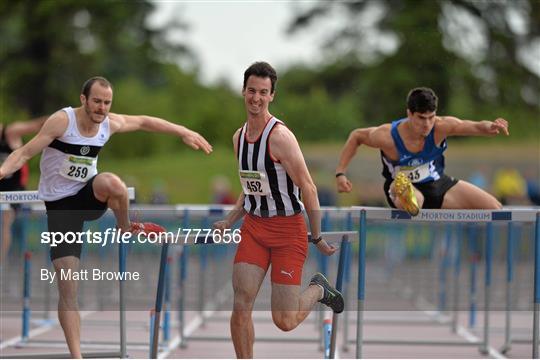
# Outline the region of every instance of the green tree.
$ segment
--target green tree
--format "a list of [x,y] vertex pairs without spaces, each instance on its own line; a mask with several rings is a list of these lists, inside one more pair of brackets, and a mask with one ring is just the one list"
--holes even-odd
[[2,116],[12,115],[16,108],[26,111],[29,116],[41,115],[57,110],[58,106],[68,103],[77,104],[81,83],[92,75],[101,74],[113,81],[129,76],[137,76],[146,84],[158,84],[165,80],[161,67],[161,59],[168,57],[190,56],[189,48],[181,44],[173,44],[167,41],[166,33],[173,28],[182,28],[186,25],[178,22],[167,23],[163,28],[151,29],[146,22],[155,5],[145,0],[137,1],[41,0],[0,1],[0,31],[2,42],[0,50],[0,93]]
[[[290,35],[314,25],[334,15],[344,19],[333,31],[326,31],[322,49],[329,63],[316,75],[331,75],[327,82],[337,84],[327,88],[337,95],[348,92],[356,94],[357,103],[367,124],[379,124],[404,115],[406,90],[418,86],[431,86],[440,96],[440,113],[453,113],[459,116],[474,118],[506,116],[512,121],[512,127],[530,136],[530,124],[534,121],[536,129],[532,134],[537,136],[540,99],[540,80],[538,72],[538,44],[540,32],[540,2],[533,0],[503,1],[440,0],[366,0],[345,2],[337,1],[319,2],[299,12],[292,21],[289,28]],[[339,72],[328,72],[332,67]],[[321,81],[317,78],[312,83],[317,84]]]

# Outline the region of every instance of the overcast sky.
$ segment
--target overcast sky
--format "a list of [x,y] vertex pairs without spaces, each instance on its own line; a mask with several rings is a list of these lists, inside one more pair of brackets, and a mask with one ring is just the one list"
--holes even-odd
[[[176,0],[154,0],[157,9],[150,18],[150,25],[161,25],[175,17],[189,24],[189,31],[171,34],[171,39],[178,39],[189,46],[198,57],[198,64],[201,71],[201,80],[207,85],[225,78],[235,89],[241,89],[243,72],[253,61],[266,60],[279,69],[296,62],[317,63],[321,61],[321,52],[318,48],[325,33],[331,33],[338,25],[344,14],[333,14],[317,21],[317,26],[313,26],[292,36],[285,35],[285,31],[298,8],[312,8],[314,0],[281,1],[277,0],[268,1],[238,0],[200,0],[196,1]],[[535,48],[520,54],[531,70],[540,75],[540,63],[537,58],[540,51],[540,41]]]
[[260,60],[267,61],[279,69],[281,65],[297,61],[313,62],[318,60],[318,33],[312,29],[290,37],[286,36],[285,31],[288,23],[294,14],[294,6],[309,6],[309,2],[269,1],[262,2],[228,1],[155,1],[157,9],[151,18],[151,24],[161,24],[172,16],[178,16],[190,25],[189,32],[178,34],[199,57],[203,82],[208,84],[224,78],[236,88],[241,88],[243,72],[251,63]]

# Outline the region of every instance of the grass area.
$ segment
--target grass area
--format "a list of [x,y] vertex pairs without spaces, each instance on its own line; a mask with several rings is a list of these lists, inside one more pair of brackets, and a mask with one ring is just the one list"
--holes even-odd
[[136,187],[139,202],[147,202],[150,198],[152,190],[156,188],[163,188],[172,203],[207,203],[212,202],[211,190],[212,182],[216,176],[221,175],[229,179],[234,193],[239,194],[240,186],[237,179],[237,163],[231,148],[215,148],[211,156],[204,155],[202,152],[186,151],[174,154],[161,154],[147,158],[137,159],[110,160],[100,159],[100,171],[109,171],[119,175],[128,185]]
[[[136,187],[139,202],[148,202],[153,188],[162,187],[168,195],[170,203],[208,203],[212,202],[211,189],[212,182],[217,175],[222,175],[229,179],[234,195],[239,194],[240,188],[237,172],[237,163],[231,147],[216,147],[210,157],[202,153],[188,150],[169,154],[160,154],[142,158],[114,159],[105,155],[100,157],[98,169],[102,172],[109,171],[118,175],[130,186]],[[523,166],[523,162],[537,168],[540,166],[539,142],[489,142],[487,138],[473,142],[451,139],[447,153],[451,166],[455,167],[459,164],[473,163],[494,168],[498,162],[502,166]],[[317,186],[326,186],[333,190],[334,180],[333,173],[342,145],[341,143],[327,143],[323,144],[301,144],[305,156]],[[378,151],[362,148],[351,167],[363,173],[369,171],[371,176],[380,181],[380,163]],[[31,178],[29,188],[33,189],[37,188],[39,170],[37,165],[39,158],[32,160]],[[357,196],[343,195],[338,198],[343,205],[357,201]],[[358,191],[372,191],[365,187],[357,186]],[[379,189],[378,184],[374,192]]]

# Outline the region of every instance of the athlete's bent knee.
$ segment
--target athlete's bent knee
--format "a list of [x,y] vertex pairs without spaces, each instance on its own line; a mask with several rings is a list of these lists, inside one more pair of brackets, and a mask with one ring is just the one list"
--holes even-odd
[[123,196],[127,194],[127,188],[125,184],[117,175],[110,173],[103,173],[99,175],[103,177],[101,178],[105,185],[106,190],[110,196],[115,197],[119,197]]
[[296,328],[298,324],[296,320],[296,318],[293,314],[289,314],[285,312],[281,312],[277,314],[275,312],[273,315],[273,320],[275,325],[281,330],[285,332],[287,332],[291,331]]

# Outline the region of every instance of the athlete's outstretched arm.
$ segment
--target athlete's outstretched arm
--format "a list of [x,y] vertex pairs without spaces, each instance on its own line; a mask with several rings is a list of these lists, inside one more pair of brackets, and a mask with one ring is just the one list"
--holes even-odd
[[11,153],[0,167],[0,179],[13,173],[20,169],[27,161],[40,152],[52,142],[56,138],[61,136],[65,131],[68,125],[68,118],[64,111],[59,111],[54,114],[45,122],[36,136],[26,144]]
[[[309,220],[311,232],[313,238],[318,238],[321,233],[321,215],[319,202],[317,193],[317,189],[306,166],[304,158],[294,134],[284,126],[278,124],[272,132],[269,141],[269,150],[272,156],[281,163],[295,185],[299,187]],[[316,245],[319,251],[326,255],[332,255],[337,249],[327,243],[323,239]]]
[[172,123],[166,120],[156,117],[144,115],[126,115],[109,113],[109,117],[111,120],[111,132],[114,133],[130,132],[139,130],[153,132],[164,133],[179,136],[185,144],[196,150],[202,149],[207,154],[212,153],[212,147],[203,136],[196,132],[191,130],[184,126]]
[[336,177],[336,184],[338,192],[350,192],[352,189],[352,182],[347,178],[346,173],[348,166],[355,155],[359,146],[363,144],[373,147],[379,147],[377,142],[375,140],[377,133],[382,131],[381,127],[371,127],[367,128],[361,128],[353,130],[350,134],[341,152],[337,168],[336,169],[336,174],[341,174]]
[[502,118],[498,118],[493,121],[488,121],[486,120],[480,121],[462,120],[458,118],[450,116],[442,116],[436,125],[436,131],[440,132],[442,138],[449,136],[494,136],[500,134],[509,135],[508,126],[508,122]]

